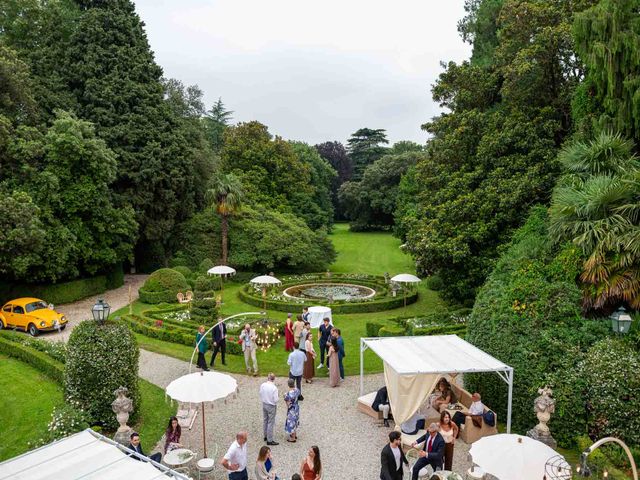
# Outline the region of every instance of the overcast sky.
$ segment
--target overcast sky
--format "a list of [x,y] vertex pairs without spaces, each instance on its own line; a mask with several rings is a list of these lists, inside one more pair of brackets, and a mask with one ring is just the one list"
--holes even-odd
[[145,23],[150,44],[167,77],[176,78],[187,84],[197,84],[204,91],[207,108],[221,97],[227,108],[234,111],[233,122],[257,120],[267,125],[271,133],[312,144],[333,140],[344,141],[360,127],[385,128],[391,142],[406,139],[424,143],[427,135],[420,130],[420,125],[439,113],[439,106],[432,101],[430,89],[441,70],[440,61],[459,61],[470,56],[470,47],[463,43],[456,30],[457,21],[463,16],[463,0],[321,0],[135,0],[137,11]]

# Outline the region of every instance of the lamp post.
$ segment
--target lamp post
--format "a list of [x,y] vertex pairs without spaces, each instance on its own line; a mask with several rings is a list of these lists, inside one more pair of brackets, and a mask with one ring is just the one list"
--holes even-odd
[[[591,472],[586,462],[587,457],[603,444],[608,443],[616,443],[621,447],[626,454],[630,463],[634,480],[639,480],[637,469],[632,453],[626,444],[621,440],[614,437],[607,437],[597,441],[585,450],[581,455],[581,460],[580,464],[576,469],[577,475],[584,477],[590,477]],[[603,478],[608,478],[608,473],[606,470],[603,474]]]
[[614,332],[621,334],[625,334],[629,332],[631,325],[633,321],[632,317],[627,313],[624,307],[620,307],[619,309],[610,316],[612,323],[612,328]]
[[98,324],[103,325],[109,316],[110,310],[110,305],[102,299],[98,299],[96,303],[92,308],[92,314],[93,318]]

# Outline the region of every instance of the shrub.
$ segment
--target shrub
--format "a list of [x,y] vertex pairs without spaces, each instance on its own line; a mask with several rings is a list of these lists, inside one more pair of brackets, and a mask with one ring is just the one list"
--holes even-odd
[[32,366],[40,372],[58,383],[62,385],[64,377],[64,365],[55,360],[45,353],[39,351],[26,345],[14,342],[3,332],[0,336],[0,353],[15,358]]
[[378,333],[380,329],[384,326],[384,323],[380,322],[367,322],[365,325],[367,338],[368,337],[375,337],[379,336]]
[[118,288],[124,285],[124,272],[122,264],[117,264],[111,271],[105,275],[106,279],[106,289],[113,289]]
[[220,286],[220,282],[218,278],[212,276],[204,275],[199,275],[195,281],[194,288],[197,292],[208,292],[206,293],[212,292],[216,290],[216,288]]
[[32,337],[16,333],[16,332],[5,330],[0,333],[8,340],[15,343],[18,343],[29,348],[32,348],[46,354],[53,359],[61,363],[65,363],[66,359],[66,344],[62,341],[57,341],[53,342],[49,341],[36,339]]
[[189,278],[192,274],[192,272],[190,268],[186,266],[173,266],[172,269],[182,274],[185,278]]
[[104,292],[107,288],[107,277],[100,275],[100,276],[46,285],[5,283],[0,285],[0,296],[2,304],[15,298],[29,296],[40,298],[50,303],[56,304],[69,303],[94,295]]
[[431,290],[435,291],[439,291],[443,289],[444,287],[444,283],[441,277],[437,275],[431,275],[427,280],[427,287]]
[[405,329],[401,326],[385,325],[379,329],[378,334],[379,337],[387,337],[402,336],[406,335]]
[[140,396],[138,386],[138,369],[139,351],[135,338],[130,330],[122,323],[109,323],[101,325],[91,321],[85,321],[77,325],[69,337],[64,387],[66,399],[78,403],[91,417],[94,422],[110,429],[115,429],[118,425],[110,405],[114,398],[114,391],[121,386],[128,388],[135,409],[131,416],[131,423],[135,423],[140,409]]
[[207,273],[209,269],[214,268],[215,264],[211,259],[207,258],[204,258],[200,263],[198,267],[198,272],[201,273],[205,274]]
[[207,298],[205,299],[197,299],[192,302],[192,306],[190,314],[192,323],[193,322],[204,325],[210,325],[214,324],[217,318],[218,312],[215,299],[211,298]]
[[145,303],[154,304],[163,302],[174,303],[177,301],[177,293],[181,291],[184,292],[189,288],[188,284],[183,274],[173,269],[167,268],[162,268],[152,273],[139,291],[140,300]]

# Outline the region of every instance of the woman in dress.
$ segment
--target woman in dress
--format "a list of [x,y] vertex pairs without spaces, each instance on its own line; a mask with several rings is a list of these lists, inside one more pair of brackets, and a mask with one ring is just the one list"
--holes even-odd
[[299,423],[299,406],[298,399],[300,395],[300,390],[295,387],[295,380],[290,378],[288,381],[289,390],[284,397],[287,407],[287,411],[285,425],[285,431],[288,436],[287,441],[292,442],[296,442],[297,438],[297,433],[296,433]]
[[312,335],[311,331],[307,335],[305,343],[305,349],[307,358],[304,364],[303,373],[303,377],[306,383],[313,383],[313,379],[315,371],[314,365],[314,361],[316,357],[316,353],[313,346]]
[[291,319],[292,315],[289,312],[285,325],[285,351],[293,351],[294,347],[294,338],[293,323]]
[[312,446],[309,450],[306,457],[303,461],[300,468],[300,473],[302,477],[302,480],[321,480],[321,464],[319,448],[316,446]]
[[444,377],[439,380],[431,405],[435,410],[439,412],[443,411],[449,404],[454,402],[451,387],[448,381]]
[[271,449],[267,446],[262,446],[259,452],[255,467],[255,473],[257,480],[277,480],[278,478],[275,473],[273,466],[271,455]]
[[180,443],[181,433],[181,428],[178,422],[177,417],[171,416],[165,434],[165,440],[164,451],[165,455],[169,451],[183,447]]
[[448,411],[444,410],[440,415],[439,432],[442,436],[445,442],[444,458],[445,470],[452,471],[452,464],[454,449],[455,438],[457,437],[458,431],[458,426],[451,421],[451,417]]
[[340,379],[339,363],[338,352],[339,349],[336,338],[331,338],[331,344],[329,348],[328,356],[329,362],[329,383],[331,387],[335,387],[339,385]]

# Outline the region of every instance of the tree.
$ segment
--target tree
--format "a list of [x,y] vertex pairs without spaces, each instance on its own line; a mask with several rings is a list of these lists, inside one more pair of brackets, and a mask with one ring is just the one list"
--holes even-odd
[[242,185],[239,179],[234,174],[225,174],[214,178],[210,189],[208,190],[207,195],[209,202],[216,210],[221,220],[221,263],[226,266],[228,259],[228,241],[229,217],[238,213],[242,204],[244,193]]
[[207,111],[203,120],[212,147],[216,152],[220,151],[223,145],[224,137],[224,130],[228,127],[234,112],[226,109],[220,97],[210,110]]
[[364,172],[365,168],[383,155],[387,149],[381,145],[389,143],[386,137],[386,129],[377,129],[361,128],[351,135],[347,143],[348,145],[347,150],[353,165],[353,179],[359,182]]
[[347,219],[346,218],[338,199],[338,190],[343,183],[351,179],[353,172],[353,164],[344,146],[340,142],[334,141],[315,145],[316,149],[322,158],[324,158],[333,168],[337,174],[334,178],[331,185],[331,190],[332,202],[336,219],[341,220]]
[[565,172],[553,194],[550,210],[550,235],[557,242],[570,241],[579,248],[586,259],[580,277],[583,284],[583,305],[586,310],[610,311],[616,308],[621,302],[625,302],[635,309],[640,308],[640,214],[640,161],[632,153],[633,143],[617,135],[603,132],[590,142],[572,142],[560,152],[559,159],[565,168]]

